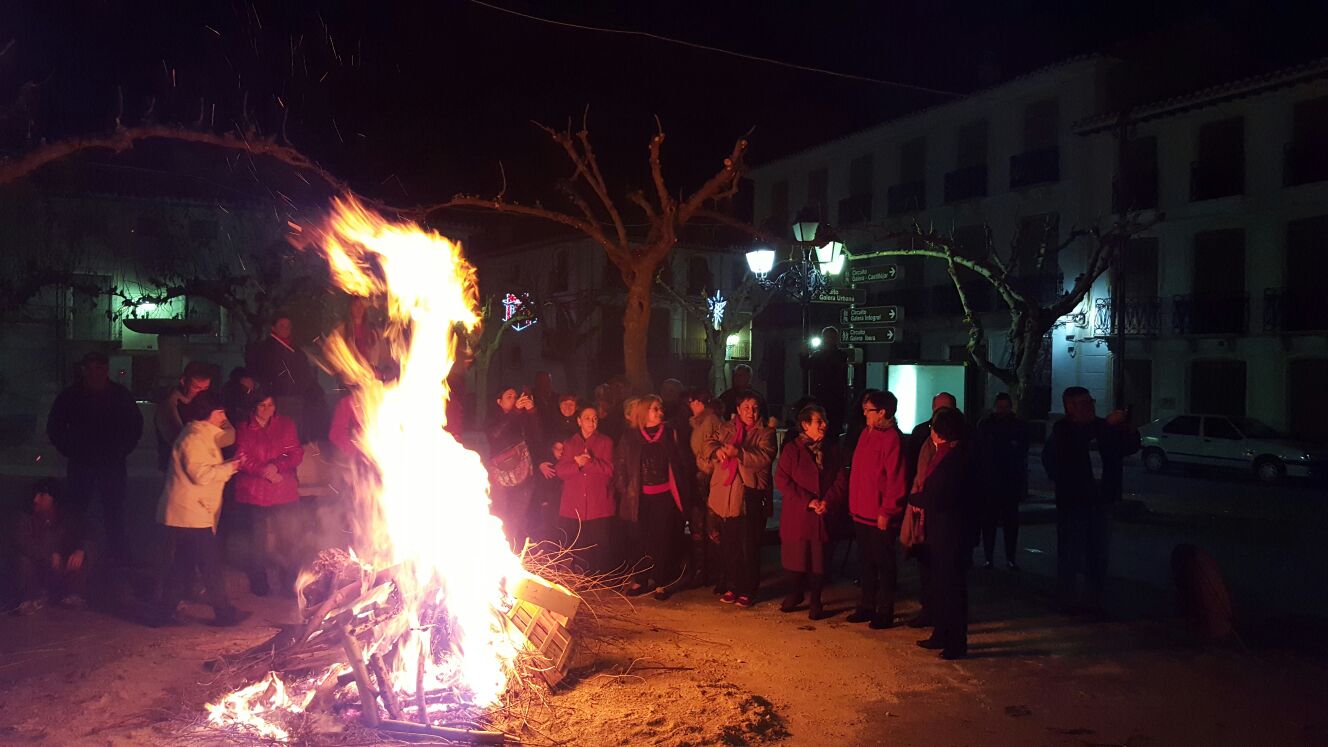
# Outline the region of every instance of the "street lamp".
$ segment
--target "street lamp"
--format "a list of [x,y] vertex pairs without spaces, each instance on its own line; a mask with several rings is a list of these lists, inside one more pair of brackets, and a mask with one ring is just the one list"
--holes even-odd
[[795,243],[785,261],[776,262],[776,251],[767,247],[758,247],[746,253],[748,266],[760,286],[768,290],[782,293],[801,306],[802,341],[809,345],[808,315],[810,305],[830,289],[830,278],[841,273],[845,264],[844,246],[828,226],[822,226],[817,220],[800,220],[793,225]]

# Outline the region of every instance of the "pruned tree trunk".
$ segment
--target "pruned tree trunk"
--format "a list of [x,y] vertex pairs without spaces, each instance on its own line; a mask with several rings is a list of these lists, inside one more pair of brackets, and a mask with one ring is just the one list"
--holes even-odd
[[707,327],[707,351],[710,364],[708,379],[708,385],[711,393],[717,395],[727,390],[728,386],[727,373],[727,335],[725,329],[717,330]]
[[633,390],[639,392],[651,391],[652,383],[648,368],[647,355],[648,333],[650,328],[652,289],[654,268],[624,270],[623,277],[628,287],[623,322],[623,347],[625,374]]

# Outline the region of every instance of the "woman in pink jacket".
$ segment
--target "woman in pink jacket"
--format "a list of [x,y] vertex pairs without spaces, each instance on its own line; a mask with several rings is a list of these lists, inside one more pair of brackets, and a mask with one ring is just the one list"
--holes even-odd
[[299,560],[295,551],[300,529],[298,481],[296,471],[304,456],[293,420],[276,414],[275,399],[270,395],[258,394],[250,415],[236,430],[237,457],[241,466],[236,478],[236,502],[247,506],[252,533],[248,573],[251,592],[258,596],[269,594],[268,568],[275,568],[282,589],[293,593]]
[[579,404],[576,420],[579,430],[564,442],[561,456],[556,467],[558,477],[563,481],[558,524],[567,546],[575,546],[577,564],[588,573],[601,573],[608,570],[606,560],[611,557],[608,546],[612,538],[611,526],[617,510],[613,492],[613,440],[598,431],[598,414],[595,405]]

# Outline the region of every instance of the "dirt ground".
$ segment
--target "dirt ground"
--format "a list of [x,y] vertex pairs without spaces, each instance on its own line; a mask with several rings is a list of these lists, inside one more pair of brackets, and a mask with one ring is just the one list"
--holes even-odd
[[[580,648],[568,684],[542,701],[526,703],[526,743],[584,745],[1005,745],[1097,745],[1328,744],[1328,666],[1290,651],[1204,651],[1185,645],[1168,624],[1151,622],[1092,622],[1050,613],[1027,575],[975,570],[971,658],[947,663],[914,646],[920,632],[903,627],[878,632],[843,621],[857,593],[850,581],[833,585],[826,600],[837,615],[819,622],[778,611],[779,582],[772,580],[756,609],[745,610],[719,604],[707,588],[685,592],[666,602],[593,602],[600,619],[581,625]],[[243,627],[223,631],[204,625],[208,608],[187,604],[184,627],[155,630],[91,610],[48,609],[33,617],[0,618],[0,744],[145,745],[256,743],[205,728],[202,704],[236,685],[203,670],[203,660],[260,642],[295,615],[288,599],[249,597],[241,575],[230,578],[238,603],[256,613]],[[326,742],[375,744],[353,730]]]

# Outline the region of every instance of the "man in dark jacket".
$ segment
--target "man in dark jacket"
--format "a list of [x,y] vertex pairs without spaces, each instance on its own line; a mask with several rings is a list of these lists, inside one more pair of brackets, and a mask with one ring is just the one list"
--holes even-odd
[[80,382],[64,390],[55,400],[48,417],[47,434],[53,445],[68,460],[66,504],[73,512],[85,513],[95,495],[101,499],[110,556],[118,560],[128,559],[128,543],[124,525],[124,509],[127,476],[126,459],[136,446],[142,433],[143,420],[134,398],[126,388],[109,380],[109,363],[106,355],[93,351],[83,356]]
[[326,404],[316,376],[307,356],[293,337],[293,324],[289,316],[280,315],[273,321],[269,336],[257,344],[250,354],[247,367],[264,391],[275,398],[279,411],[296,422],[301,441],[306,442],[327,435]]
[[1092,395],[1082,387],[1069,387],[1062,394],[1066,417],[1056,423],[1043,449],[1042,460],[1048,475],[1055,484],[1058,551],[1058,591],[1061,605],[1073,607],[1077,574],[1081,568],[1086,578],[1089,609],[1100,612],[1109,559],[1111,507],[1122,498],[1123,460],[1140,449],[1140,438],[1123,410],[1114,411],[1105,419],[1096,417]]
[[1013,412],[1011,396],[1003,392],[996,396],[993,410],[979,422],[977,428],[985,462],[986,482],[980,514],[982,537],[986,568],[993,568],[996,530],[998,525],[1003,528],[1005,558],[1010,569],[1017,570],[1017,544],[1019,528],[1019,506],[1027,494],[1027,460],[1029,452],[1029,436],[1027,422]]
[[809,392],[826,410],[829,427],[827,437],[837,441],[843,430],[849,389],[848,382],[848,352],[840,348],[841,337],[838,329],[830,325],[822,330],[820,347],[805,358],[804,363],[809,381]]

